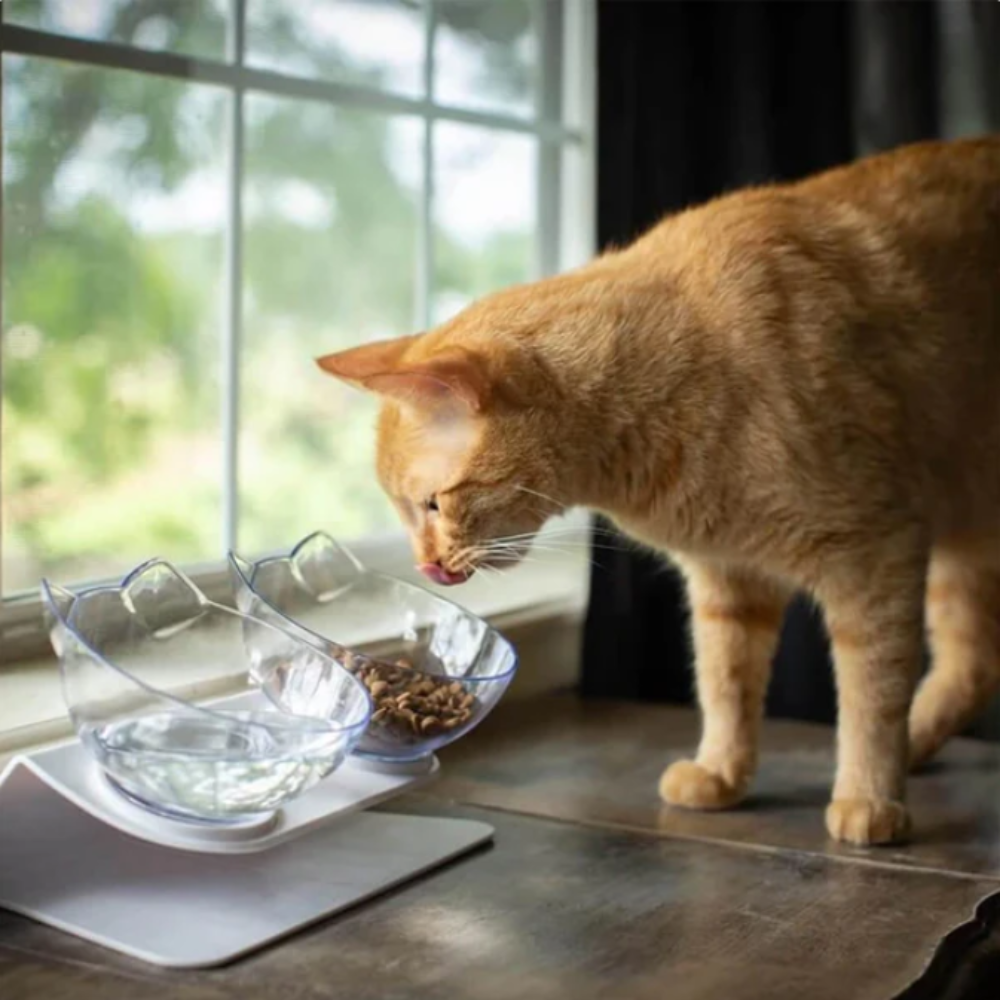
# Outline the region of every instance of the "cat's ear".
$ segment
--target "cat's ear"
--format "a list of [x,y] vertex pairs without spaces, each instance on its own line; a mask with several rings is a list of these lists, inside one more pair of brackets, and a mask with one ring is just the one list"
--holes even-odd
[[404,356],[414,337],[396,341],[382,342],[363,346],[317,359],[317,364],[325,371],[352,384],[421,409],[457,409],[475,413],[481,412],[487,405],[490,385],[485,363],[477,354],[461,349],[452,349],[419,361],[407,361]]
[[348,383],[365,389],[367,380],[378,374],[393,370],[400,364],[407,349],[418,339],[419,334],[390,340],[373,342],[317,358],[316,363],[322,370]]
[[421,409],[439,410],[444,409],[479,413],[485,409],[489,396],[489,384],[484,364],[477,356],[465,351],[455,351],[420,362],[401,365],[398,369],[375,375],[368,380],[367,387],[373,391]]

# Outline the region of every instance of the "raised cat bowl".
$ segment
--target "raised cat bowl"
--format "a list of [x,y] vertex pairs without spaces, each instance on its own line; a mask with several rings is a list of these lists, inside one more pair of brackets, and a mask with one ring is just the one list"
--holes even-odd
[[[43,580],[42,593],[52,643],[59,659],[65,703],[81,742],[117,790],[146,809],[172,819],[217,824],[252,824],[264,820],[339,767],[365,732],[372,708],[363,685],[322,651],[285,630],[209,601],[181,571],[156,559],[137,568],[118,585],[92,588],[76,594]],[[287,675],[325,677],[323,715],[278,708],[274,698],[260,695],[281,690]],[[218,707],[198,706],[163,689],[183,684],[196,696],[227,695]]]
[[[317,531],[284,554],[251,562],[231,552],[230,563],[238,607],[244,612],[293,631],[362,681],[372,697],[373,715],[354,752],[363,759],[392,766],[428,767],[436,751],[466,734],[489,714],[506,690],[517,668],[517,656],[511,644],[485,621],[457,605],[409,583],[367,569],[329,535]],[[314,664],[285,671],[269,691],[288,711],[326,717],[336,711],[336,684],[329,683],[327,666]]]

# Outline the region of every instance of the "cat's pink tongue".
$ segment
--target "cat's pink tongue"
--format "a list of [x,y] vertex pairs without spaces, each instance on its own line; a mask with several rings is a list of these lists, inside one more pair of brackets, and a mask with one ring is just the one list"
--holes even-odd
[[434,583],[444,586],[450,586],[466,582],[471,574],[467,572],[454,573],[448,571],[438,564],[432,563],[427,564],[422,564],[419,568],[420,572]]

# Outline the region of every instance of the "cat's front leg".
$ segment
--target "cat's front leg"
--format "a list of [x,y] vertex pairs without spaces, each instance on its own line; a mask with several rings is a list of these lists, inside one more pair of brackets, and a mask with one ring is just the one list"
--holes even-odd
[[908,757],[908,715],[922,661],[926,559],[893,556],[826,584],[819,594],[832,644],[838,692],[838,763],[832,799],[825,818],[831,837],[858,845],[892,843],[906,838],[910,821],[904,804]]
[[746,571],[714,563],[681,562],[686,577],[691,610],[698,698],[703,716],[702,736],[695,760],[677,761],[666,770],[660,781],[660,795],[669,804],[700,809],[719,809],[734,805],[744,797],[757,765],[759,731],[765,692],[789,594],[784,586]]

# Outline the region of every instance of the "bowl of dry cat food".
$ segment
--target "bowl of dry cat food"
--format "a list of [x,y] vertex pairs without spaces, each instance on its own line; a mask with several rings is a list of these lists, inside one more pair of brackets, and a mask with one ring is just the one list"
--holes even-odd
[[[510,642],[484,620],[457,605],[404,580],[368,569],[330,535],[317,531],[285,553],[252,562],[230,552],[229,564],[239,610],[288,630],[313,645],[357,678],[368,692],[373,710],[368,725],[353,754],[378,766],[432,767],[434,752],[465,735],[490,713],[506,690],[517,668],[517,655]],[[269,685],[268,692],[288,712],[324,718],[337,715],[340,695],[333,672],[320,666],[300,670],[291,663],[285,675]]]

